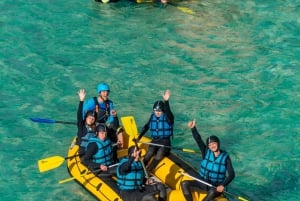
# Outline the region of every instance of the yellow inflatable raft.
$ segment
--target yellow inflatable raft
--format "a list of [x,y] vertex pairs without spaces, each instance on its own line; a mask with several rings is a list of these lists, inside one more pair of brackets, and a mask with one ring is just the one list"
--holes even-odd
[[[74,139],[68,151],[67,163],[67,167],[72,179],[74,179],[99,200],[104,201],[122,201],[122,199],[118,193],[118,188],[114,185],[109,185],[104,181],[91,172],[81,163],[80,159],[77,155],[79,147],[75,143],[75,139]],[[166,185],[168,193],[168,201],[185,201],[183,194],[181,190],[180,183],[184,180],[191,180],[191,177],[181,174],[181,172],[185,173],[189,175],[196,175],[198,174],[196,170],[176,155],[172,153],[169,156],[164,158],[157,166],[153,172],[154,177],[158,180]],[[127,148],[135,143],[131,140],[138,137],[138,132],[134,117],[130,116],[120,118],[125,132],[123,135],[124,139],[124,149],[118,151],[118,156],[119,158],[127,156]],[[140,140],[145,143],[139,145],[142,150],[142,154],[146,154],[145,153],[149,145],[146,142],[150,142],[150,139],[144,137]],[[204,197],[206,195],[205,192],[193,192],[193,201],[201,201]],[[219,197],[216,201],[228,201],[228,199],[224,197]]]

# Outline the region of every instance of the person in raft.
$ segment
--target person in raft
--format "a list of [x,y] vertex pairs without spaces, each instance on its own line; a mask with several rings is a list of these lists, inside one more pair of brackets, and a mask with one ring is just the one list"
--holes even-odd
[[116,110],[114,109],[114,105],[113,101],[109,99],[110,89],[110,87],[105,83],[101,82],[97,85],[97,89],[98,97],[94,97],[89,99],[84,102],[83,109],[83,114],[84,114],[88,111],[94,111],[96,114],[96,125],[103,123],[107,124],[107,134],[110,139],[113,143],[118,145],[114,147],[114,159],[117,163],[117,148],[121,149],[123,146],[123,128],[120,126],[119,121]]
[[120,190],[120,195],[123,201],[157,201],[156,197],[158,197],[158,201],[166,201],[167,192],[165,187],[162,183],[153,181],[152,179],[146,178],[145,170],[141,161],[141,150],[135,146],[131,146],[128,150],[128,157],[123,158],[118,166],[116,171],[117,175],[117,184]]
[[[226,186],[230,184],[234,178],[235,174],[229,154],[225,151],[220,149],[220,141],[218,137],[213,135],[213,136],[208,137],[205,144],[202,139],[195,125],[195,120],[189,122],[188,126],[191,130],[193,137],[202,153],[202,159],[200,169],[200,179],[212,185],[213,187],[206,185],[195,180],[186,180],[181,183],[182,190],[186,201],[193,201],[191,191],[196,189],[203,190],[207,191],[207,194],[203,201],[210,201],[221,195],[224,190],[225,190]],[[226,171],[229,174],[226,177]]]
[[108,168],[114,163],[113,158],[113,146],[110,140],[107,136],[107,129],[106,125],[102,123],[103,124],[98,124],[96,128],[96,136],[89,139],[85,149],[85,153],[83,157],[82,158],[82,163],[86,166],[92,171],[97,171],[103,173],[103,172],[110,173],[115,173],[115,168],[111,170]]
[[[159,100],[154,103],[153,107],[153,111],[148,122],[144,126],[137,139],[138,142],[146,132],[150,129],[152,141],[153,145],[150,144],[149,148],[144,158],[144,163],[147,167],[147,171],[150,172],[154,169],[164,156],[168,155],[170,153],[171,139],[173,135],[174,120],[174,116],[170,108],[169,99],[171,94],[170,90],[166,90],[163,95],[164,101]],[[154,157],[150,164],[147,166],[152,156]],[[156,146],[160,144],[162,146]]]
[[76,144],[80,145],[79,146],[79,155],[82,156],[84,155],[85,148],[87,144],[89,138],[94,137],[96,133],[95,132],[96,128],[95,121],[95,112],[93,111],[87,111],[85,114],[85,115],[82,114],[83,109],[83,105],[84,99],[86,94],[84,89],[80,89],[78,92],[79,102],[77,113],[77,137]]

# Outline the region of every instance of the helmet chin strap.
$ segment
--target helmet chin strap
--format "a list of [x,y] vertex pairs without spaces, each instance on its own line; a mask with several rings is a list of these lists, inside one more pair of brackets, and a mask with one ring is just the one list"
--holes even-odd
[[101,97],[101,93],[100,91],[99,97],[102,103],[103,101],[104,103],[104,100],[102,96]]

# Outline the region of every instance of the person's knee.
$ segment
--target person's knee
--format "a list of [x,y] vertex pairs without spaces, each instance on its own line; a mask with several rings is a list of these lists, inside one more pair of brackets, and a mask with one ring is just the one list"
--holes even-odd
[[155,197],[152,195],[144,195],[141,201],[156,201]]
[[150,159],[154,154],[154,152],[150,150],[149,149],[144,158],[144,159],[148,161],[150,160]]
[[210,188],[207,192],[207,196],[202,200],[205,201],[214,201],[214,199],[216,196],[217,192],[214,188]]
[[159,160],[163,159],[163,157],[167,154],[162,150],[160,150],[155,154],[154,158],[157,160]]
[[189,192],[189,190],[190,186],[188,181],[185,181],[181,182],[181,187],[183,191],[184,194],[188,194]]
[[157,188],[159,192],[159,196],[162,198],[166,198],[167,193],[166,190],[165,186],[163,184],[159,183],[157,183]]

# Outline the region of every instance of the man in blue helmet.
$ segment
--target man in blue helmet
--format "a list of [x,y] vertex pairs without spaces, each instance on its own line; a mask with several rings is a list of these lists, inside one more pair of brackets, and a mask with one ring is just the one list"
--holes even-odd
[[185,197],[186,201],[194,201],[191,192],[193,190],[203,190],[207,191],[207,195],[203,199],[203,201],[208,201],[215,200],[215,198],[222,194],[225,189],[227,185],[229,185],[234,178],[235,174],[229,154],[225,151],[220,149],[220,141],[218,137],[213,135],[213,136],[208,137],[205,144],[196,128],[195,124],[195,120],[188,122],[188,127],[192,130],[193,137],[201,151],[202,155],[202,160],[200,166],[200,170],[199,175],[200,179],[212,185],[212,186],[206,185],[195,180],[186,180],[181,183],[182,190]]
[[[148,121],[144,126],[142,130],[139,135],[137,140],[140,140],[145,133],[150,129],[151,134],[152,142],[151,140],[152,145],[150,145],[148,150],[144,158],[144,163],[146,167],[152,156],[154,156],[152,162],[147,166],[147,171],[151,172],[157,165],[163,157],[169,154],[170,150],[171,142],[171,138],[173,135],[174,120],[174,116],[170,108],[169,103],[169,99],[171,94],[170,90],[166,90],[163,95],[164,101],[159,100],[154,103],[153,107],[153,111]],[[160,144],[162,146],[156,146]]]
[[114,108],[113,100],[112,102],[108,97],[110,92],[110,88],[109,87],[106,83],[101,82],[97,85],[97,89],[98,97],[94,97],[89,99],[84,102],[83,109],[83,114],[84,114],[88,111],[95,111],[96,115],[96,125],[103,123],[107,124],[108,128],[108,136],[112,142],[113,143],[117,143],[117,145],[114,149],[114,159],[117,160],[116,156],[117,148],[122,148],[123,144],[123,133],[122,135],[123,129],[119,126],[119,121],[116,110]]
[[83,114],[84,114],[88,111],[94,110],[97,114],[97,118],[96,121],[97,123],[101,123],[116,124],[113,126],[118,126],[119,123],[116,111],[115,112],[113,101],[109,100],[108,95],[109,97],[110,90],[109,86],[105,83],[99,83],[97,87],[97,89],[98,97],[94,97],[89,99],[84,102],[83,110]]

